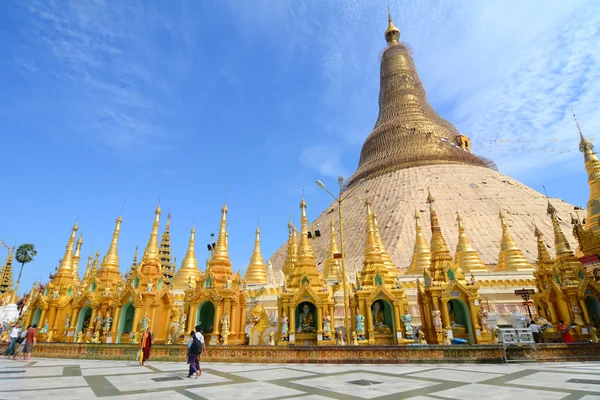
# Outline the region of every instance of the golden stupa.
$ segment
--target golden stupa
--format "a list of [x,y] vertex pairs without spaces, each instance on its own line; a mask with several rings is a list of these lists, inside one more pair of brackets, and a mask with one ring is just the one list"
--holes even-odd
[[[498,313],[507,305],[511,312],[521,309],[521,299],[514,296],[514,289],[534,286],[532,263],[536,261],[537,249],[532,220],[537,221],[539,230],[547,237],[553,236],[552,222],[546,216],[547,196],[497,171],[493,162],[473,154],[468,138],[435,112],[428,102],[410,50],[400,39],[400,33],[390,18],[385,37],[388,45],[381,58],[379,113],[373,130],[364,143],[356,172],[347,180],[343,203],[344,235],[346,270],[351,282],[363,265],[362,243],[364,239],[362,229],[352,229],[362,225],[365,217],[364,197],[367,192],[374,209],[378,210],[377,220],[382,244],[388,251],[390,259],[385,265],[396,265],[395,272],[403,275],[412,305],[416,300],[414,279],[422,274],[432,255],[427,246],[431,229],[429,218],[418,218],[428,211],[425,201],[429,186],[435,195],[437,217],[450,249],[458,249],[449,255],[468,274],[472,269],[482,287],[482,292]],[[324,262],[329,256],[329,241],[321,237],[314,242],[316,263]],[[333,202],[313,223],[328,226],[337,216],[337,202]],[[284,267],[288,245],[283,245],[270,258],[276,271]],[[574,207],[555,198],[552,203],[560,215],[569,216]],[[575,245],[568,219],[558,220],[569,244]],[[503,212],[502,222],[498,217],[499,208]],[[456,219],[457,212],[461,215],[460,226]],[[414,211],[417,210],[416,237]],[[459,235],[449,233],[458,231]]]

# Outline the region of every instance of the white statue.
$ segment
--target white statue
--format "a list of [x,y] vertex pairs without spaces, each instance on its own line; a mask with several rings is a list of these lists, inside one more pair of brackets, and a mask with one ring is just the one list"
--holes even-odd
[[223,346],[224,345],[228,344],[228,337],[230,333],[230,322],[229,318],[228,313],[226,310],[221,320],[221,334],[223,342]]
[[441,315],[441,311],[437,309],[433,309],[435,310],[432,310],[433,323],[435,330],[436,334],[442,333],[443,323],[442,325]]
[[479,312],[479,314],[481,322],[482,331],[486,334],[489,330],[489,325],[488,321],[489,313],[488,311],[482,308],[481,308]]

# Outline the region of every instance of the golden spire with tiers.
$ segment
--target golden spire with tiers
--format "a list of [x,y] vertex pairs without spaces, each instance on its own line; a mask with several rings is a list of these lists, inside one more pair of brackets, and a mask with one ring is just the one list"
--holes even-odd
[[332,219],[330,226],[330,244],[327,257],[324,262],[324,265],[322,271],[323,279],[327,281],[332,280],[337,281],[338,277],[338,273],[340,268],[339,259],[334,257],[337,254],[341,254],[337,244],[334,220]]
[[138,256],[139,247],[137,244],[134,253],[132,264],[130,267],[130,272],[134,273],[133,272],[137,269],[138,264],[137,260]]
[[400,31],[393,23],[388,12],[388,27],[384,35],[389,46],[385,49],[381,60],[379,104],[379,114],[373,130],[364,142],[357,171],[348,180],[348,188],[364,178],[368,179],[398,170],[418,166],[442,164],[463,164],[487,167],[489,163],[460,147],[462,134],[450,123],[440,117],[428,102],[426,93],[418,75],[414,61],[410,51],[406,45],[400,42]]
[[410,266],[405,273],[407,275],[422,275],[425,270],[430,267],[431,261],[431,253],[427,242],[423,234],[421,225],[420,224],[420,216],[417,210],[415,210],[415,223],[416,235],[414,248]]
[[190,279],[195,282],[200,276],[201,272],[199,268],[195,252],[195,230],[194,226],[191,230],[189,242],[187,251],[180,268],[176,273],[172,285],[172,289],[186,289]]
[[499,217],[501,222],[502,230],[501,250],[498,257],[498,263],[495,272],[533,271],[533,267],[524,255],[521,249],[517,245],[511,235],[505,222],[505,218],[501,210],[499,212]]
[[109,271],[117,271],[118,274],[119,266],[118,245],[118,241],[120,233],[120,229],[122,221],[122,216],[119,216],[116,221],[115,226],[112,237],[111,243],[108,251],[105,255],[100,266],[98,273],[102,276],[106,275],[107,278],[109,274],[110,275]]
[[600,218],[600,161],[594,150],[593,144],[583,135],[580,127],[573,112],[573,115],[580,137],[579,149],[584,155],[585,168],[588,176],[588,182],[590,190],[590,196],[587,205],[587,217],[585,227],[586,230],[591,230],[596,233],[600,233],[600,226],[599,222]]
[[477,252],[474,249],[465,232],[465,229],[462,223],[462,218],[457,211],[458,237],[458,241],[456,249],[454,261],[456,265],[460,267],[464,273],[471,272],[489,272],[487,268]]
[[309,242],[308,237],[308,222],[306,214],[306,209],[307,205],[303,197],[300,204],[301,212],[301,232],[300,241],[297,252],[297,265],[293,272],[292,278],[289,287],[301,287],[304,283],[305,278],[309,281],[309,285],[314,288],[321,288],[324,283],[323,278],[317,269],[315,256],[312,247]]
[[434,206],[435,200],[429,191],[427,201],[430,207],[431,237],[431,242],[430,246],[431,250],[431,260],[430,273],[434,282],[447,282],[449,278],[447,273],[452,270],[451,274],[454,274],[454,278],[459,280],[464,279],[464,275],[460,269],[455,267],[450,251],[442,233],[437,213]]
[[95,255],[95,257],[92,266],[91,272],[91,276],[95,278],[96,274],[98,271],[98,267],[100,254],[100,250],[99,249]]
[[534,234],[536,238],[537,242],[537,258],[536,262],[537,272],[538,275],[553,275],[554,265],[555,267],[555,261],[550,255],[547,250],[547,247],[543,240],[542,232],[538,228],[535,224],[534,230]]
[[207,264],[207,272],[209,271],[214,275],[215,279],[214,283],[218,287],[224,287],[229,277],[233,275],[231,263],[228,252],[227,233],[227,221],[226,217],[228,209],[225,203],[221,210],[221,219],[219,233],[212,257]]
[[167,221],[165,229],[162,235],[159,251],[159,253],[161,268],[164,284],[169,285],[173,279],[174,273],[172,262],[171,250],[170,237],[170,228],[171,216],[170,212],[167,216]]
[[78,229],[78,223],[76,222],[72,229],[71,235],[68,242],[65,253],[56,272],[52,281],[55,285],[59,285],[62,283],[68,283],[74,279],[73,272],[73,253],[75,242],[76,237],[76,233]]
[[73,276],[75,283],[79,283],[80,281],[79,270],[79,264],[81,253],[81,248],[83,243],[82,234],[83,233],[81,233],[77,242],[75,252],[74,250],[73,259]]
[[560,226],[558,219],[556,210],[548,200],[547,211],[551,218],[554,232],[555,240],[556,264],[561,274],[560,278],[562,285],[575,286],[579,285],[579,277],[578,272],[583,266],[571,249],[569,244]]
[[283,271],[286,282],[291,282],[293,274],[295,270],[297,263],[297,245],[296,228],[293,226],[291,221],[288,221],[288,242],[287,253],[283,268]]
[[159,255],[158,234],[161,211],[160,205],[158,205],[155,211],[155,216],[151,233],[148,243],[145,249],[141,264],[141,273],[146,276],[150,277],[160,275],[160,260]]
[[92,272],[92,261],[93,257],[91,253],[88,257],[88,260],[86,268],[83,279],[82,278],[81,283],[88,283],[86,282],[90,279]]
[[247,284],[267,284],[267,271],[261,251],[260,246],[260,229],[261,228],[257,227],[256,232],[254,248],[253,253],[250,260],[250,263],[246,270],[245,276],[244,278]]
[[375,231],[375,225],[374,214],[372,213],[370,200],[367,198],[365,204],[367,210],[366,237],[364,252],[364,256],[363,267],[361,273],[362,284],[366,287],[373,287],[383,285],[388,287],[394,283],[394,278],[384,263],[382,254],[384,250],[379,245],[377,239],[377,235]]
[[377,220],[377,216],[375,212],[373,212],[373,219],[375,238],[377,245],[380,249],[382,258],[385,266],[392,274],[398,273],[397,269],[393,263],[391,258],[389,254],[386,250],[384,245],[380,234],[379,225]]
[[10,290],[13,284],[12,264],[13,258],[13,252],[9,250],[8,254],[3,267],[2,272],[0,275],[0,294],[4,294],[6,292]]

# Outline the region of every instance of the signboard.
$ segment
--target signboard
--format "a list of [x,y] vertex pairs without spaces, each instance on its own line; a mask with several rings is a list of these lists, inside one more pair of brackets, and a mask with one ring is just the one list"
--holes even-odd
[[521,303],[523,304],[521,305],[528,306],[532,306],[534,305],[533,301],[525,301]]
[[451,330],[447,330],[447,335],[448,339],[452,340],[453,338],[453,331]]
[[342,258],[342,254],[340,253],[335,253],[333,256],[334,259],[340,259]]
[[451,297],[460,297],[460,293],[461,295],[460,291],[451,291],[450,294]]
[[533,289],[519,289],[514,291],[514,294],[520,296],[527,295],[531,295],[535,294],[535,290]]

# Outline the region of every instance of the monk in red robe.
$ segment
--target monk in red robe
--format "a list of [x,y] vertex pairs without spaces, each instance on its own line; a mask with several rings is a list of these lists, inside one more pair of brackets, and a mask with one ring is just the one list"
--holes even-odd
[[142,334],[141,345],[141,349],[143,353],[143,356],[141,365],[143,366],[145,362],[149,359],[151,347],[152,345],[152,337],[150,328],[149,327],[143,335]]

